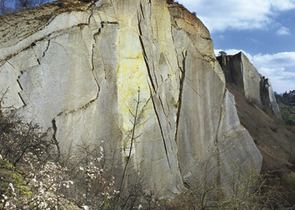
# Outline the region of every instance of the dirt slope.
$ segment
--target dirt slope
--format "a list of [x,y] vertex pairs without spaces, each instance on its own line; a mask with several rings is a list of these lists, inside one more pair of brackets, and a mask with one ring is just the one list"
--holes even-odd
[[264,107],[260,108],[250,102],[230,84],[228,84],[228,89],[235,97],[238,114],[242,125],[248,130],[250,134],[253,138],[256,145],[260,151],[263,157],[262,173],[269,171],[273,171],[290,172],[290,170],[294,171],[295,156],[294,152],[295,146],[295,135],[294,130],[288,129],[282,120],[272,115],[271,111]]

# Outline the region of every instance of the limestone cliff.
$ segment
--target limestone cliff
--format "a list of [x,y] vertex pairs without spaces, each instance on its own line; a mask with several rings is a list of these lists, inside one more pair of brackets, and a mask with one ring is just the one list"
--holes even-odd
[[278,105],[276,101],[272,87],[270,81],[266,78],[258,73],[257,69],[252,65],[247,57],[241,52],[233,56],[229,55],[222,55],[217,58],[224,72],[227,84],[234,84],[235,88],[248,99],[260,107],[264,105],[268,106],[277,117],[282,118],[280,112]]
[[[0,91],[9,88],[3,107],[14,107],[14,111],[25,120],[36,122],[45,129],[52,129],[52,133],[63,153],[71,154],[73,158],[78,157],[76,147],[83,144],[100,145],[104,147],[106,163],[109,169],[113,169],[119,177],[127,163],[143,181],[146,193],[153,191],[161,197],[182,191],[185,186],[194,184],[204,176],[223,184],[231,184],[235,178],[234,173],[246,175],[250,165],[259,173],[261,166],[262,158],[247,130],[241,125],[236,111],[234,97],[227,89],[224,75],[220,66],[214,55],[212,41],[208,30],[198,18],[176,3],[159,0],[100,0],[93,4],[67,3],[61,10],[56,3],[48,4],[42,13],[37,7],[29,12],[24,11],[16,14],[23,16],[21,20],[11,15],[0,17]],[[129,134],[135,125],[131,122],[138,104],[138,122],[135,127],[135,135],[139,137],[131,141]],[[140,89],[140,103],[135,102]]]

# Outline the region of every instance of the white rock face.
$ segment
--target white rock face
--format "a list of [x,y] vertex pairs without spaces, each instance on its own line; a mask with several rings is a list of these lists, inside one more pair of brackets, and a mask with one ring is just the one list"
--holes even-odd
[[[143,181],[144,191],[149,192],[156,192],[158,197],[165,197],[184,190],[184,183],[191,184],[197,183],[198,177],[204,176],[204,163],[209,165],[210,172],[208,179],[219,179],[221,184],[230,184],[231,164],[236,164],[235,172],[246,176],[248,167],[252,164],[258,173],[262,163],[262,158],[250,135],[240,124],[234,104],[234,98],[226,89],[224,75],[214,55],[212,42],[209,32],[199,19],[175,3],[169,4],[161,0],[115,0],[101,0],[88,10],[77,12],[73,11],[62,13],[49,21],[44,28],[25,37],[21,41],[10,40],[1,44],[0,53],[0,90],[10,89],[2,106],[14,106],[17,112],[24,120],[37,122],[45,129],[53,128],[53,135],[58,142],[63,153],[70,153],[74,159],[78,157],[77,146],[84,144],[95,146],[100,145],[104,147],[107,167],[115,171],[120,178],[123,169],[127,163]],[[132,142],[127,134],[133,130],[133,117],[130,112],[135,113],[139,87],[140,95],[138,122],[135,128],[135,136],[140,136]]]

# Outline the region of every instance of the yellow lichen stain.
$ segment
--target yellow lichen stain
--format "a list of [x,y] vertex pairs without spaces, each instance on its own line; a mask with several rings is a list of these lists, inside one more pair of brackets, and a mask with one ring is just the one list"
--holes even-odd
[[140,52],[134,57],[135,56],[131,54],[124,57],[124,59],[138,60],[142,61],[143,59],[143,54],[144,53]]
[[123,129],[126,131],[128,131],[129,128],[125,125],[123,125]]
[[122,26],[118,33],[117,45],[118,47],[118,60],[117,73],[118,95],[118,100],[120,111],[122,118],[122,128],[127,132],[132,130],[133,126],[132,122],[134,118],[130,112],[134,114],[136,109],[138,96],[138,88],[140,88],[140,98],[139,111],[140,113],[150,96],[150,92],[148,84],[149,80],[148,72],[145,61],[143,55],[143,50],[140,42],[139,37],[138,31],[134,30],[134,28],[126,27]]
[[130,121],[133,117],[130,112],[135,113],[136,105],[137,105],[136,101],[138,98],[138,87],[140,87],[140,101],[144,102],[147,100],[149,91],[147,83],[147,72],[143,57],[140,55],[135,58],[124,58],[119,61],[118,69],[117,73],[118,89],[118,93],[119,103],[121,111],[123,118],[123,129],[126,131],[131,130],[133,125]]

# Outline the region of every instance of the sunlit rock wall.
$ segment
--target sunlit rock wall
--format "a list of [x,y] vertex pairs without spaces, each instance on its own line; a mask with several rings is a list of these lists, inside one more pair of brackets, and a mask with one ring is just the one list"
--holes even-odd
[[[161,0],[101,0],[87,10],[63,12],[50,19],[38,30],[32,30],[31,34],[19,35],[17,39],[2,38],[0,52],[0,91],[9,88],[2,106],[14,108],[16,113],[25,120],[37,123],[45,129],[51,129],[53,137],[58,141],[62,152],[68,154],[73,158],[80,157],[76,147],[85,144],[104,147],[107,168],[116,168],[118,177],[122,176],[122,171],[127,162],[141,179],[146,192],[156,192],[157,196],[162,197],[181,192],[185,186],[197,184],[200,177],[205,177],[220,184],[230,184],[233,169],[238,174],[246,175],[250,164],[258,172],[260,171],[262,158],[251,137],[241,125],[238,118],[233,95],[225,88],[225,77],[214,55],[212,41],[208,30],[198,18],[176,3],[169,4]],[[134,126],[133,121],[138,104],[138,124],[134,127],[137,138],[132,142],[129,136]]]

